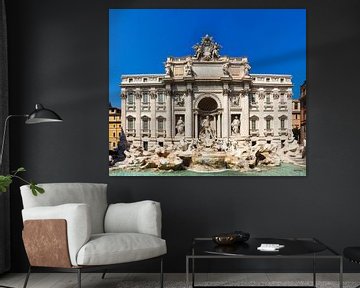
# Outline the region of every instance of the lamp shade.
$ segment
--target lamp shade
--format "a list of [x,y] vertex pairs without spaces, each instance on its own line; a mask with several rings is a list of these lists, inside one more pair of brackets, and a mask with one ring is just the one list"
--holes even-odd
[[50,122],[61,122],[63,121],[61,117],[58,114],[51,110],[43,107],[44,106],[40,104],[36,104],[35,106],[35,110],[29,114],[26,121],[24,122],[27,124],[34,124]]

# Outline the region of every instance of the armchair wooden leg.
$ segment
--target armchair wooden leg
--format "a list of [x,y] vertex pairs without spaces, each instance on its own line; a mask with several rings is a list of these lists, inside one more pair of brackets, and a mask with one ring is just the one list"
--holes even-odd
[[161,257],[160,268],[160,287],[163,288],[164,286],[163,282],[164,282],[163,267],[163,257]]
[[103,274],[102,275],[101,279],[104,279],[107,272],[107,270],[104,270]]
[[31,273],[31,265],[30,265],[27,273],[23,287],[24,288],[28,287],[27,286],[28,281]]
[[81,288],[81,269],[77,269],[77,274],[78,288]]

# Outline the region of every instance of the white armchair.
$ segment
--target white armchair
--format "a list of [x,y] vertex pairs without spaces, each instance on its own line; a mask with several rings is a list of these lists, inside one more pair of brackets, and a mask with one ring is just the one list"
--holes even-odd
[[30,264],[29,270],[24,284],[26,288],[31,271],[35,268],[44,267],[63,271],[78,272],[78,287],[81,288],[81,271],[106,270],[119,264],[159,257],[161,264],[160,283],[163,288],[163,280],[162,257],[167,252],[166,241],[161,238],[161,213],[160,204],[150,200],[126,204],[124,203],[107,205],[107,184],[79,183],[55,183],[38,185],[45,189],[45,194],[33,196],[28,185],[22,186],[21,191],[24,208],[22,212],[24,224],[23,236],[24,244]]

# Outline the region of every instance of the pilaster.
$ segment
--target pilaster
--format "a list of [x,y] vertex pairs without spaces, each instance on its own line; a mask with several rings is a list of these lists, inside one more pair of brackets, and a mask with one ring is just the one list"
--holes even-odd
[[287,126],[289,138],[291,138],[293,134],[292,131],[292,95],[293,97],[292,89],[290,88],[287,93]]
[[217,133],[217,138],[221,138],[221,114],[217,114],[216,117]]
[[166,89],[166,128],[166,137],[168,140],[172,138],[172,96],[171,89]]
[[191,86],[188,86],[187,89],[185,100],[185,109],[186,107],[185,114],[185,137],[188,138],[192,138],[193,117],[192,106],[192,91]]
[[249,137],[249,121],[250,116],[249,109],[249,100],[250,102],[249,96],[249,92],[251,92],[247,89],[243,90],[240,96],[241,106],[242,108],[240,118],[240,135],[244,137]]
[[197,140],[198,136],[198,132],[199,134],[198,129],[198,122],[199,124],[198,119],[198,112],[195,112],[194,118],[195,118],[194,124],[195,126],[195,133],[194,138],[196,138]]
[[126,134],[127,125],[126,120],[126,101],[127,97],[126,92],[124,89],[121,94],[121,127],[122,131]]
[[150,94],[150,103],[151,115],[150,132],[150,136],[154,141],[156,138],[156,96],[157,96],[155,92],[153,91],[151,91]]
[[136,138],[141,139],[141,95],[140,91],[137,91],[135,95],[135,106],[136,112],[136,123],[135,127],[136,131]]
[[222,132],[222,137],[224,138],[228,138],[229,136],[229,125],[230,127],[229,118],[229,95],[230,91],[228,87],[228,85],[224,85],[223,94],[223,109],[224,109],[223,113]]

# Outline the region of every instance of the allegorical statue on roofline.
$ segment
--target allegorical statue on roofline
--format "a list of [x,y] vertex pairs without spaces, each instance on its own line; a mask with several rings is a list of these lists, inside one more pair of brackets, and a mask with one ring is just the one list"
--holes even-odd
[[212,60],[216,60],[220,58],[220,54],[219,51],[222,47],[212,39],[214,38],[208,35],[204,35],[206,36],[202,37],[201,43],[198,43],[193,46],[195,53],[194,57],[198,60],[205,60],[207,61]]

